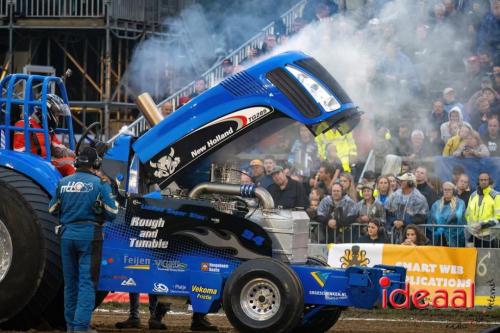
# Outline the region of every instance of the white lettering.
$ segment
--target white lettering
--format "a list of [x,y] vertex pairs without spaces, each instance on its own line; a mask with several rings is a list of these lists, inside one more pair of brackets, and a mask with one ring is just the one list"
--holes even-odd
[[203,145],[201,148],[193,150],[192,152],[191,150],[191,155],[193,158],[206,151],[207,149],[206,145]]
[[155,229],[164,227],[166,221],[162,218],[154,219],[145,219],[138,217],[132,217],[130,225],[132,227],[146,227],[155,230]]
[[145,240],[134,238],[130,238],[130,240],[129,247],[142,248],[160,248],[164,249],[168,248],[168,241],[162,240],[163,239],[155,240],[157,239],[149,240]]
[[207,141],[207,144],[209,148],[213,147],[214,146],[235,132],[231,126],[227,131],[221,134],[219,134],[213,139]]

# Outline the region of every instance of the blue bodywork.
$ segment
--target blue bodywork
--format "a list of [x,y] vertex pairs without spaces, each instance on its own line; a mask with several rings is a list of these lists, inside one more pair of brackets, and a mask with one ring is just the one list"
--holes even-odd
[[[208,201],[196,200],[185,201],[176,197],[162,196],[159,191],[145,192],[128,200],[129,204],[112,224],[106,225],[99,288],[105,290],[148,293],[189,299],[195,312],[207,313],[219,309],[225,282],[243,261],[272,256],[271,240],[265,230],[247,219],[215,211]],[[356,107],[334,80],[322,72],[308,56],[299,52],[289,52],[271,58],[240,73],[235,74],[182,107],[138,138],[131,145],[133,160],[140,162],[132,168],[141,183],[164,184],[185,166],[187,171],[183,176],[191,177],[208,165],[203,158],[231,142],[241,133],[257,128],[271,119],[287,119],[307,126],[315,135],[343,123],[355,124],[360,117]],[[404,268],[388,267],[334,269],[329,267],[305,265],[290,265],[298,277],[304,291],[304,303],[325,306],[372,308],[382,294],[378,279],[388,275],[393,284],[388,289],[401,287],[406,275]],[[283,69],[289,64],[310,75],[338,99],[338,108],[329,112],[322,107],[299,81]],[[126,148],[131,142],[120,138],[106,156],[114,161],[131,159]],[[240,193],[252,193],[255,189],[242,186]],[[313,73],[320,73],[323,79]]]
[[[293,63],[310,57],[300,52],[287,52],[280,55],[273,57],[227,79],[220,84],[205,92],[182,107],[143,135],[134,143],[133,148],[143,164],[161,151],[164,147],[172,144],[178,140],[203,126],[232,112],[252,106],[267,106],[302,124],[312,125],[356,107],[352,102],[343,103],[338,110],[331,112],[321,112],[319,116],[311,118],[304,116],[290,100],[275,86],[266,78],[266,73],[276,68],[281,68],[287,65],[299,66]],[[239,96],[235,96],[233,85],[245,85],[253,85],[254,88],[239,92]],[[333,95],[338,92],[332,91]]]

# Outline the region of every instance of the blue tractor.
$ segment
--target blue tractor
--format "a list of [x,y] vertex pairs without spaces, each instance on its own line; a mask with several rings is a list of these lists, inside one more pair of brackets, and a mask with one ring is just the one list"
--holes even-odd
[[[305,331],[324,332],[334,325],[345,307],[371,308],[381,297],[380,277],[387,276],[391,282],[390,288],[397,288],[405,282],[405,269],[396,267],[356,267],[333,269],[320,259],[308,257],[309,218],[303,209],[283,209],[274,205],[273,199],[265,189],[251,184],[240,184],[239,171],[246,156],[265,155],[276,151],[304,125],[315,136],[333,128],[347,134],[359,122],[360,113],[349,97],[332,76],[314,59],[300,52],[288,52],[268,59],[228,78],[163,119],[148,94],[139,96],[137,104],[152,127],[138,137],[125,133],[118,137],[104,155],[102,169],[114,182],[121,211],[115,221],[105,225],[99,284],[99,290],[150,293],[157,294],[163,302],[190,302],[195,312],[210,313],[223,308],[230,322],[241,332],[282,332]],[[61,279],[57,240],[51,230],[58,223],[46,213],[48,201],[60,176],[50,163],[50,159],[11,150],[9,138],[13,131],[24,131],[27,138],[34,128],[12,128],[14,105],[21,109],[17,113],[26,118],[39,106],[46,116],[44,98],[52,81],[67,102],[64,86],[58,78],[14,76],[1,81],[7,92],[0,101],[5,113],[1,128],[6,142],[0,153],[0,245],[5,251],[0,252],[0,320],[7,327],[24,327],[41,319],[54,323],[61,315],[55,309],[60,308]],[[74,143],[70,117],[54,132],[69,136],[70,147]],[[25,80],[25,98],[14,97],[15,80]],[[41,98],[31,98],[30,88],[36,80],[43,82]]]

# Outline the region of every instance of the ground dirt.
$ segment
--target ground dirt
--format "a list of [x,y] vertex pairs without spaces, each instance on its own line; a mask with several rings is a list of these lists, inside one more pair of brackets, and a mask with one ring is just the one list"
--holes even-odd
[[[328,332],[337,333],[442,333],[476,333],[499,325],[498,332],[500,332],[500,309],[476,311],[438,310],[384,310],[348,310],[344,311],[339,322]],[[141,318],[143,325],[142,329],[119,330],[114,328],[115,322],[127,319],[127,306],[122,304],[109,304],[101,306],[93,315],[93,325],[98,332],[121,332],[140,333],[149,331],[147,327],[148,316],[146,305],[141,305]],[[185,308],[175,308],[168,313],[164,321],[168,327],[168,331],[159,331],[165,333],[174,333],[189,332],[191,314]],[[233,329],[223,313],[208,315],[209,321],[218,326],[221,332],[238,332]],[[42,332],[59,332],[40,328],[39,330],[30,330],[29,333]],[[8,331],[0,331],[6,333]]]

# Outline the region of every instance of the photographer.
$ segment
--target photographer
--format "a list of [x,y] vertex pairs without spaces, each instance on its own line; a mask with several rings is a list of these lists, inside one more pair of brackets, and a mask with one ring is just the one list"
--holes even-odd
[[59,217],[61,226],[58,230],[61,238],[61,254],[64,282],[64,313],[68,331],[77,331],[96,332],[90,329],[91,318],[95,302],[95,292],[99,269],[102,245],[102,222],[115,219],[118,209],[118,205],[112,194],[112,190],[107,177],[101,175],[99,170],[101,161],[95,148],[87,147],[76,159],[77,170],[75,174],[63,178],[59,181],[56,192],[49,204],[49,212]]
[[489,157],[490,155],[487,147],[482,143],[478,133],[473,131],[461,145],[457,149],[453,154],[453,156],[457,157],[472,158],[476,158]]

